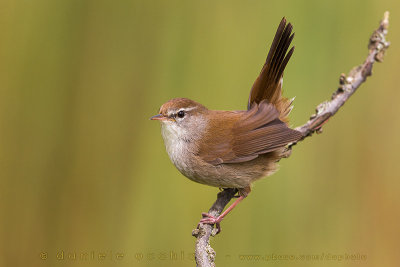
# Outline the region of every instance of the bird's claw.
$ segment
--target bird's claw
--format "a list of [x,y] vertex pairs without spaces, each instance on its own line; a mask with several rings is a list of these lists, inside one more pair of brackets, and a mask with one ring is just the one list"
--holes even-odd
[[215,224],[217,230],[215,234],[215,235],[221,232],[221,228],[220,223],[221,219],[217,218],[213,216],[208,213],[202,213],[203,218],[200,221],[197,227],[198,229],[200,225],[200,223],[213,225]]

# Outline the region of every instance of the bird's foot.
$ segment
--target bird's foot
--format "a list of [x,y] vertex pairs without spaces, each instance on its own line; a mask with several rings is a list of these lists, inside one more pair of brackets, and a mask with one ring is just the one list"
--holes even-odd
[[202,213],[203,218],[200,221],[197,228],[199,228],[200,223],[214,225],[215,223],[216,227],[216,231],[217,230],[215,234],[217,234],[221,232],[221,228],[220,223],[222,220],[222,218],[220,216],[218,217],[217,218],[208,213]]

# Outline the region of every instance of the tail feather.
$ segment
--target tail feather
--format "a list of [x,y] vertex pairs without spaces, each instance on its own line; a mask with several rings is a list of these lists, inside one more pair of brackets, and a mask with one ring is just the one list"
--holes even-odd
[[284,17],[280,23],[271,46],[264,65],[258,77],[252,87],[248,103],[248,109],[250,109],[253,104],[257,104],[266,99],[276,107],[280,114],[280,120],[288,123],[288,115],[291,110],[291,105],[292,101],[282,96],[282,89],[281,91],[283,74],[285,68],[294,50],[294,46],[287,52],[295,34],[292,34],[293,26],[289,22],[286,26],[286,20]]

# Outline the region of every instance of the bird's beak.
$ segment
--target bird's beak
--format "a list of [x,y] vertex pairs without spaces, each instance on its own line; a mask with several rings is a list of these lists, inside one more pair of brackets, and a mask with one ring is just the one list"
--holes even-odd
[[161,120],[166,120],[169,118],[167,117],[166,117],[161,114],[157,114],[157,115],[151,117],[150,120],[158,120],[163,121]]

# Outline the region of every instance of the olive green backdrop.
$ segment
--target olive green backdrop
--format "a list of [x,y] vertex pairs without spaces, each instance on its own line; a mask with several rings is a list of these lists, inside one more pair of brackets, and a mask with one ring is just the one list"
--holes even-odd
[[[164,148],[158,123],[149,120],[162,103],[174,97],[189,97],[213,109],[245,109],[250,88],[261,68],[279,21],[285,15],[294,25],[296,50],[285,72],[284,95],[296,98],[290,124],[297,126],[305,122],[313,112],[316,105],[331,96],[338,84],[339,75],[363,61],[367,53],[367,40],[386,10],[392,11],[389,38],[392,43],[384,63],[375,65],[374,74],[324,128],[324,134],[312,137],[295,147],[291,157],[281,161],[280,172],[255,184],[252,194],[222,222],[222,233],[212,240],[219,266],[395,266],[399,263],[400,184],[399,143],[400,129],[399,82],[400,2],[396,0],[320,1],[105,1],[59,0],[13,1],[1,0],[0,8],[0,266],[193,266],[194,239],[190,232],[214,200],[218,189],[196,184],[183,177],[170,162]],[[334,259],[347,254],[353,254],[355,259]],[[281,259],[286,255],[298,257],[294,260]]]

